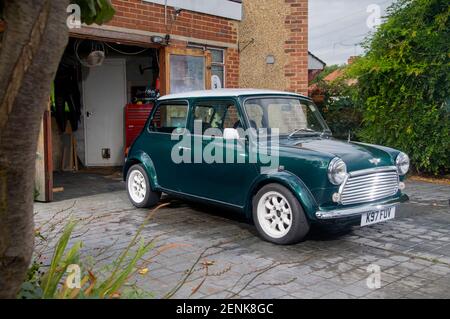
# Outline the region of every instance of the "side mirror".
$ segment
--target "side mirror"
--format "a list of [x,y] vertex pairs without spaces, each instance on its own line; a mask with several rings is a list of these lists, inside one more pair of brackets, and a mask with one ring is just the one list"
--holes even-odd
[[239,134],[237,130],[238,129],[230,128],[225,128],[223,134],[223,138],[226,140],[238,140],[239,138]]

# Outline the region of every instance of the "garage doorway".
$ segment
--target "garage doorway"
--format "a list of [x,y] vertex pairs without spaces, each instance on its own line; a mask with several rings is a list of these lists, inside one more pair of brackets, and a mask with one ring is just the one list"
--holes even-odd
[[[211,53],[207,50],[175,48],[146,43],[141,46],[125,41],[109,41],[105,39],[79,38],[71,37],[62,59],[53,85],[52,96],[48,113],[48,121],[42,143],[48,156],[43,157],[41,162],[37,161],[37,176],[44,176],[37,201],[52,201],[55,195],[56,200],[82,197],[106,191],[114,191],[122,183],[117,178],[120,174],[127,150],[142,129],[156,99],[161,95],[199,89],[211,89]],[[95,65],[87,65],[92,57]],[[100,55],[104,57],[97,63]]]

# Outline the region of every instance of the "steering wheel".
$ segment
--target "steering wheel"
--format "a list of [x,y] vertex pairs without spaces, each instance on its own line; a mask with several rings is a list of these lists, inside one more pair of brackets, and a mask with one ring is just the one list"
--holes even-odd
[[242,125],[240,120],[238,120],[233,126],[234,129],[242,128]]
[[[234,129],[241,128],[242,128],[242,125],[240,120],[238,120],[234,125],[233,127]],[[257,125],[255,121],[254,120],[250,120],[250,127],[256,129],[257,129]]]

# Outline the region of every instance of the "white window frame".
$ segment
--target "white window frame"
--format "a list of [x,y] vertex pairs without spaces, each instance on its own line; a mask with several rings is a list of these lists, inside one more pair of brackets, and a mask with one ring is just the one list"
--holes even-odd
[[149,2],[167,6],[179,8],[196,12],[203,13],[226,18],[234,20],[241,21],[242,19],[242,5],[241,1],[237,0],[142,0],[145,2]]
[[220,47],[216,47],[204,45],[197,44],[193,43],[189,43],[187,48],[200,49],[204,51],[208,50],[211,51],[211,50],[222,51],[223,60],[222,63],[211,61],[211,66],[222,66],[223,68],[223,79],[222,88],[226,88],[226,49]]

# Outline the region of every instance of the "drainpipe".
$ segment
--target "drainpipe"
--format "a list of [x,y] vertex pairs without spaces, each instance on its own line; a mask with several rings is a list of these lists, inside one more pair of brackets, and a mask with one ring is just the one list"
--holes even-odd
[[165,8],[165,26],[167,26],[167,0],[165,0],[165,6],[164,4]]

